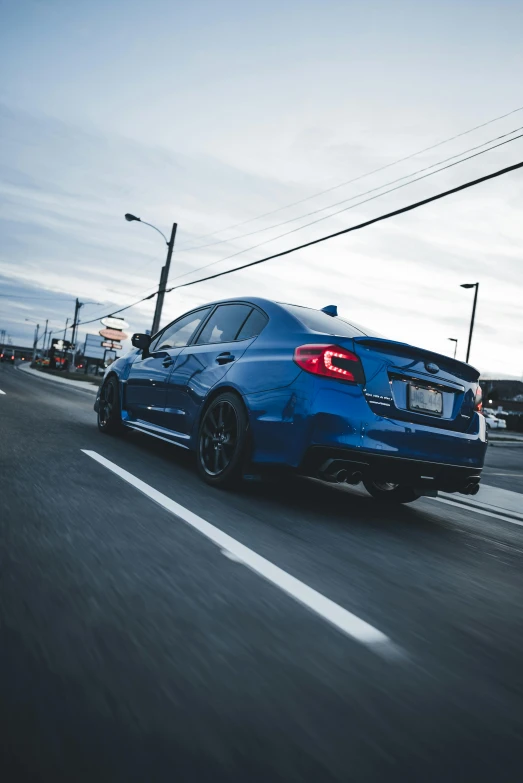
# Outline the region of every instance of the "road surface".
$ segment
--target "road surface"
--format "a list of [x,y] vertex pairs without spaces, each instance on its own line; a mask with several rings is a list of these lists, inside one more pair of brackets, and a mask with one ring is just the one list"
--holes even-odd
[[[286,485],[251,485],[231,494],[211,489],[198,480],[189,454],[136,433],[117,439],[97,432],[92,395],[29,376],[10,366],[0,365],[1,570],[0,615],[1,741],[6,781],[257,781],[366,781],[512,783],[520,778],[523,759],[523,526],[429,499],[398,509],[383,509],[361,493],[302,479]],[[522,451],[495,448],[488,456],[491,474],[515,472],[515,478],[491,475],[487,480],[505,488],[521,488]]]

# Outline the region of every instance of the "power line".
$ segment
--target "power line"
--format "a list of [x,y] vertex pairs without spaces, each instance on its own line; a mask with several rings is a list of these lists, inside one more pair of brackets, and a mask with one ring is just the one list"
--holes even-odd
[[523,162],[518,163],[472,181],[466,183],[422,200],[348,228],[333,233],[255,261],[249,262],[240,266],[202,278],[175,286],[165,291],[168,293],[181,287],[187,287],[202,282],[213,279],[290,254],[297,251],[356,230],[364,228],[373,224],[413,210],[432,202],[448,196],[523,167]]
[[[464,162],[523,137],[523,133],[519,135],[462,159],[441,167],[435,171],[430,172],[378,194],[332,213],[316,220],[310,221],[302,226],[297,227],[274,237],[272,237],[248,248],[245,248],[227,256],[216,260],[178,276],[172,279],[176,280],[235,257],[249,251],[257,248],[293,233],[300,231],[316,223],[324,221],[341,213],[350,210],[414,183]],[[336,204],[330,206],[333,208]],[[288,223],[293,221],[284,221]],[[511,133],[517,132],[513,130]],[[386,188],[386,185],[381,186]],[[314,212],[309,214],[315,214]],[[515,129],[520,130],[521,128]]]
[[[440,161],[371,189],[359,193],[349,198],[276,224],[228,239],[198,246],[185,252],[202,249],[215,245],[234,241],[265,231],[303,219],[307,217],[337,206],[382,189],[388,186],[404,180],[453,160],[467,153],[481,148],[488,144],[511,135],[523,129],[523,125],[509,132],[493,138],[483,143],[467,149],[461,152]],[[230,259],[244,253],[262,246],[299,230],[304,229],[318,221],[313,221],[290,231],[284,233],[242,250],[199,267],[194,268],[187,272],[176,276],[172,280],[174,281],[203,270],[211,266]],[[347,208],[348,209],[354,208],[375,199],[367,199]],[[373,198],[375,198],[383,196],[400,188],[392,188],[386,191]],[[451,166],[438,169],[425,176],[430,176],[451,167]],[[339,210],[339,211],[326,216],[322,220],[335,216],[346,210]],[[156,293],[156,287],[150,287],[141,293],[147,294],[154,290]],[[406,183],[401,187],[411,184],[426,177],[420,177]],[[495,146],[478,153],[481,154],[495,148]],[[457,162],[465,162],[471,158],[465,158]],[[519,136],[509,140],[510,141],[518,140]],[[469,131],[467,131],[453,138],[463,135]]]
[[90,320],[78,322],[78,326],[93,323],[99,321],[103,318],[112,316],[122,312],[135,306],[140,303],[153,298],[158,293],[158,289],[156,291],[149,295],[133,303],[116,310],[112,310],[112,311],[104,315],[99,316]]
[[4,294],[0,294],[0,297],[14,298],[29,299],[34,299],[52,301],[58,301],[67,302],[74,301],[74,299],[65,299],[58,297],[47,297],[19,295]]
[[[435,195],[356,225],[319,238],[289,249],[258,260],[193,281],[174,286],[164,291],[168,293],[180,288],[190,286],[236,272],[249,267],[257,265],[276,258],[281,257],[350,232],[361,229],[373,224],[413,210],[432,202],[498,177],[523,167],[523,162],[510,166]],[[84,325],[98,321],[102,318],[117,314],[133,307],[155,296],[156,292],[133,303],[116,310],[111,311],[105,315],[88,321],[80,322]]]
[[[355,182],[373,174],[413,158],[425,152],[429,151],[475,131],[523,110],[523,106],[513,110],[439,142],[431,146],[385,165],[379,168],[318,193],[310,196],[288,205],[284,206],[250,219],[208,234],[201,235],[194,239],[198,239],[213,236],[224,231],[229,230],[254,221],[307,201],[348,184]],[[446,162],[466,153],[479,148],[499,139],[517,132],[522,128],[517,128],[509,133],[496,137],[476,146],[463,151],[440,162],[416,171],[372,189],[359,193],[354,196],[326,207],[305,214],[299,217],[293,218],[271,226],[228,239],[189,248],[185,251],[179,249],[174,253],[186,252],[190,252],[212,246],[218,244],[235,241],[239,239],[295,221],[311,215],[334,207],[346,201],[351,201],[363,195],[374,192],[409,177]],[[243,253],[257,248],[272,241],[294,232],[292,231],[280,235],[271,239],[205,265],[195,268],[188,272],[173,278],[175,280],[197,272],[217,263],[227,260]],[[309,223],[295,230],[300,230],[307,227],[313,223]],[[142,292],[145,294],[152,290],[152,287]],[[387,191],[379,195],[386,195],[391,191]],[[143,301],[151,297],[147,297],[138,301]],[[359,206],[359,204],[355,204],[354,207]],[[328,215],[325,219],[332,216]],[[333,213],[333,215],[340,213]]]
[[185,251],[180,251],[187,253],[192,252],[221,244],[232,242],[285,225],[292,223],[318,213],[323,212],[347,202],[368,194],[373,193],[386,187],[434,168],[468,153],[479,149],[494,142],[512,135],[523,129],[523,125],[511,131],[505,133],[430,165],[388,182],[329,205],[325,206],[269,226],[266,226],[243,234],[190,248]]
[[[440,141],[428,147],[422,149],[356,177],[348,180],[299,200],[254,217],[229,226],[225,228],[195,237],[193,241],[206,238],[241,226],[263,218],[313,199],[349,184],[350,184],[399,164],[438,147],[462,137],[523,110],[523,106],[487,121],[455,135]],[[183,248],[183,244],[178,251],[179,253]]]

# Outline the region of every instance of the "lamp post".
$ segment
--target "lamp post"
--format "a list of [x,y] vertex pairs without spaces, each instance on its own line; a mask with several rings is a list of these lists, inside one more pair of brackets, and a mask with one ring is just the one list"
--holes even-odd
[[[34,334],[33,345],[32,362],[36,360],[37,347],[39,340],[39,323],[36,322],[29,318],[25,318],[25,321],[31,323],[36,323]],[[46,320],[45,329],[43,336],[43,343],[45,348],[45,337],[47,332],[48,320]]]
[[32,360],[34,362],[36,358],[37,345],[38,341],[39,329],[39,325],[37,322],[35,329],[33,345],[33,349]]
[[173,223],[170,239],[168,241],[163,233],[155,226],[130,213],[125,213],[125,219],[129,222],[137,221],[149,226],[159,233],[163,238],[167,245],[167,255],[165,264],[162,268],[160,278],[156,304],[151,332],[153,336],[159,329],[163,305],[165,290],[167,286],[171,261],[177,229],[177,224]]
[[454,347],[454,357],[453,357],[455,360],[457,351],[458,339],[456,338],[446,338],[450,341],[454,342],[455,346]]
[[461,287],[467,289],[475,288],[472,312],[470,325],[469,334],[466,357],[466,362],[468,363],[470,354],[473,331],[475,318],[476,309],[478,294],[479,286],[479,282],[471,284],[461,284]]

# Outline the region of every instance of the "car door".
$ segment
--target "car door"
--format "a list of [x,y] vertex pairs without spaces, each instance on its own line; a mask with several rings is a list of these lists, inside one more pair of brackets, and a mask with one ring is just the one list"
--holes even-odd
[[132,365],[127,379],[124,404],[132,420],[146,422],[159,426],[166,426],[165,420],[166,394],[169,377],[184,348],[212,309],[208,307],[187,314],[166,327],[152,342],[147,352],[139,353]]
[[255,308],[246,302],[217,305],[191,344],[184,348],[169,378],[167,393],[166,421],[169,428],[185,434],[190,434],[202,403],[211,389],[222,379],[243,354],[255,337],[242,338],[241,334],[242,328]]

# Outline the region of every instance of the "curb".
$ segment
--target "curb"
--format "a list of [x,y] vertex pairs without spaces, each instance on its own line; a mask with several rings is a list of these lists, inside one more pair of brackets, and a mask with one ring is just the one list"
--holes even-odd
[[495,441],[489,440],[488,447],[502,447],[523,446],[523,440],[518,440],[515,439],[511,440],[503,440]]
[[[523,515],[513,511],[504,509],[499,506],[494,506],[490,504],[478,502],[466,497],[462,497],[456,493],[449,494],[441,492],[439,496],[446,500],[448,500],[471,509],[475,509],[479,511],[483,510],[495,515],[508,517],[518,521],[523,521]],[[522,504],[523,502],[523,494],[522,496]]]
[[17,367],[22,371],[45,381],[49,381],[66,386],[70,389],[76,390],[90,394],[96,395],[98,391],[98,387],[84,382],[60,378],[52,375],[47,375],[26,365]]

